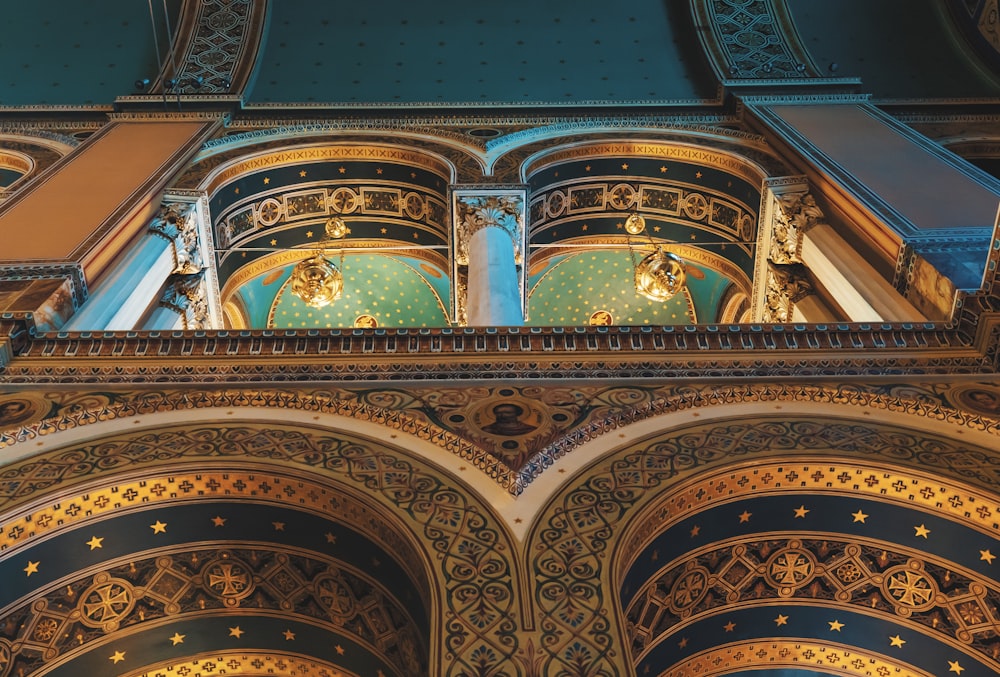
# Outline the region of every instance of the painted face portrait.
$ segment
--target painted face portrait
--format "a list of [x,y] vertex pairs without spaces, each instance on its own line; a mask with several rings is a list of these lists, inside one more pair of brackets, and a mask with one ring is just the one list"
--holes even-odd
[[537,430],[536,426],[520,420],[525,412],[521,406],[511,403],[500,403],[493,408],[494,422],[482,427],[483,431],[493,435],[514,436],[528,434]]
[[26,400],[17,399],[0,402],[0,427],[4,427],[21,423],[31,418],[35,414],[33,403]]
[[959,399],[963,405],[975,411],[993,415],[1000,414],[1000,394],[992,391],[981,389],[970,389],[960,393]]

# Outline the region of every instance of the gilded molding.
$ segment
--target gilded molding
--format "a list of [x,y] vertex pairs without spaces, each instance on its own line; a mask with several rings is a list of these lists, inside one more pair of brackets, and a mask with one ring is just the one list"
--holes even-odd
[[282,675],[286,677],[309,677],[318,676],[341,677],[361,677],[341,666],[305,657],[295,652],[240,650],[242,651],[218,651],[177,661],[164,662],[126,673],[122,673],[121,677],[216,677],[221,674],[220,670],[233,670],[243,677],[273,677],[273,675]]
[[935,677],[932,673],[917,669],[908,663],[844,644],[826,641],[762,639],[756,641],[731,643],[695,655],[661,672],[659,677],[687,677],[694,675],[713,677],[730,674],[734,671],[759,669],[760,665],[767,665],[769,669],[805,670],[826,673],[831,670],[841,671],[860,664],[856,671],[850,668],[850,674],[868,677]]

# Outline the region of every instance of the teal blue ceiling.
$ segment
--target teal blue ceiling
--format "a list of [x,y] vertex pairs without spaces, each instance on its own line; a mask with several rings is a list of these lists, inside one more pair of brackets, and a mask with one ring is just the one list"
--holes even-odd
[[251,327],[288,329],[353,327],[357,318],[364,315],[374,317],[379,327],[449,327],[446,309],[449,303],[449,279],[439,267],[413,257],[370,253],[345,256],[342,264],[337,256],[329,257],[343,272],[344,290],[341,298],[328,306],[318,309],[308,307],[292,293],[288,283],[292,270],[290,265],[262,274],[243,285],[238,292]]
[[272,4],[268,40],[249,100],[253,102],[422,103],[576,104],[593,101],[617,103],[633,102],[690,101],[717,97],[716,86],[703,63],[686,1],[637,0],[617,8],[592,0],[562,0],[540,3],[529,0],[513,0],[503,3],[477,3],[458,0],[418,3],[397,0],[375,3],[318,3],[307,0],[284,0]]
[[546,269],[530,278],[529,317],[527,324],[535,326],[583,326],[589,324],[592,314],[601,311],[610,313],[613,325],[686,325],[715,322],[719,311],[719,302],[732,281],[712,270],[690,264],[686,266],[688,276],[686,284],[688,294],[680,293],[666,302],[651,301],[637,293],[634,287],[633,263],[627,250],[592,249],[582,253],[554,257]]
[[154,18],[156,25],[156,40],[164,57],[168,44],[164,8],[172,33],[176,28],[181,0],[143,2],[136,0],[102,0],[98,3],[57,0],[49,2],[29,2],[5,3],[3,9],[3,32],[0,41],[0,106],[110,104],[116,97],[136,93],[134,81],[144,78],[155,80],[159,71],[157,55],[154,45]]
[[1000,96],[1000,79],[970,65],[971,51],[953,26],[945,3],[938,0],[840,0],[836,2],[817,2],[813,0],[789,0],[788,5],[802,40],[818,67],[836,76],[861,78],[865,89],[879,99],[899,99],[957,97]]

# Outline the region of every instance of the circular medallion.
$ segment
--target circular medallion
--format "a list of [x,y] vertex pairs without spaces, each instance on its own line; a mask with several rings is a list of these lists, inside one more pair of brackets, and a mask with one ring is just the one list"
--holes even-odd
[[812,554],[806,550],[799,548],[793,547],[780,550],[767,561],[765,568],[765,579],[778,590],[780,596],[789,596],[799,587],[809,582],[815,574],[815,561]]
[[330,196],[328,200],[329,207],[336,213],[351,213],[357,209],[358,201],[358,197],[356,193],[348,188],[337,188]]
[[590,326],[610,326],[614,324],[613,314],[607,310],[598,310],[592,313],[588,321]]
[[624,211],[629,209],[636,201],[637,192],[636,188],[629,184],[617,184],[609,190],[608,198],[608,202],[613,209]]
[[242,562],[224,553],[220,558],[207,564],[202,571],[203,584],[209,591],[222,600],[228,606],[236,606],[243,599],[252,593],[254,585],[251,569]]
[[708,203],[706,199],[703,195],[696,193],[692,193],[686,196],[683,204],[683,208],[685,212],[690,218],[699,220],[704,218],[708,212]]
[[322,574],[314,580],[314,595],[321,605],[334,620],[347,621],[354,615],[355,601],[348,588],[340,578],[331,574]]
[[696,566],[684,572],[676,581],[671,588],[669,600],[669,607],[676,613],[683,614],[695,606],[704,596],[708,589],[709,571],[702,566]]
[[408,192],[404,199],[404,208],[408,216],[413,219],[420,219],[425,215],[426,209],[425,199],[420,195],[414,192]]
[[89,627],[102,629],[106,632],[111,632],[118,628],[121,620],[131,612],[135,604],[135,594],[132,586],[128,581],[111,577],[105,573],[95,575],[95,581],[80,597],[78,608],[81,614],[80,621]]
[[923,611],[929,609],[935,605],[935,597],[938,591],[935,582],[923,571],[919,562],[912,561],[905,565],[899,565],[886,570],[883,576],[882,589],[883,593],[897,605],[896,611],[902,615],[908,615],[914,611]]
[[258,219],[263,226],[271,226],[278,222],[282,215],[282,204],[275,199],[269,198],[262,201],[258,207]]

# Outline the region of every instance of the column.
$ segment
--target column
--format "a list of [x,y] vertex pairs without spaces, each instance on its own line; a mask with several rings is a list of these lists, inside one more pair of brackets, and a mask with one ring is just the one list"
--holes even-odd
[[455,253],[454,257],[459,323],[471,326],[518,326],[524,324],[524,293],[525,279],[523,262],[524,242],[524,214],[525,196],[523,191],[477,191],[454,191]]
[[839,319],[860,322],[897,321],[921,321],[927,319],[829,224],[811,193],[805,177],[784,177],[768,181],[760,236],[756,275],[758,283],[754,298],[754,317],[766,322],[827,322]]
[[[831,214],[827,222],[847,230],[831,233],[848,246],[862,260],[867,261],[887,284],[901,293],[921,317],[944,321],[950,316],[951,304],[941,298],[941,290],[975,291],[981,286],[1000,195],[999,181],[869,104],[863,96],[819,95],[808,97],[744,97],[749,122],[763,133],[793,167],[802,172],[823,195]],[[803,255],[831,245],[830,232],[816,232],[812,245],[803,242]],[[845,259],[824,264],[844,271],[851,262]],[[906,317],[884,317],[895,321]],[[875,317],[884,314],[875,308]]]

